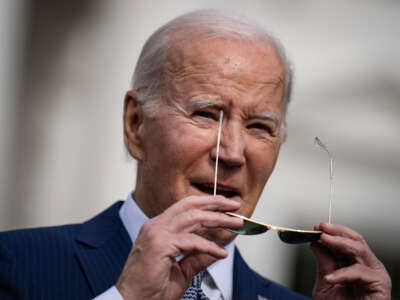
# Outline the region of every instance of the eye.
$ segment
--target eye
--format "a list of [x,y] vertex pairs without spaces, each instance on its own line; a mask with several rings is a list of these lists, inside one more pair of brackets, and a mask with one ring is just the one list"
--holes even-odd
[[207,111],[201,110],[199,111],[195,111],[193,114],[193,116],[196,116],[204,118],[213,119],[215,120],[216,118],[214,113]]
[[269,126],[265,124],[261,123],[255,123],[248,125],[247,128],[250,129],[259,131],[267,133],[272,135],[274,132],[274,130]]
[[269,127],[264,124],[260,123],[255,123],[248,126],[249,129],[259,129],[263,130],[270,131]]

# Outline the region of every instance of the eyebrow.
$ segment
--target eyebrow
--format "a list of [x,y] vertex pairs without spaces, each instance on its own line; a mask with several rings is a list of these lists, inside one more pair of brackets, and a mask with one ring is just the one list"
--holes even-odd
[[279,117],[276,113],[268,112],[261,112],[263,113],[259,113],[252,115],[252,118],[266,120],[266,121],[270,121],[274,122],[276,126],[278,126],[280,122],[280,118]]
[[224,104],[222,101],[204,98],[205,97],[197,97],[197,96],[188,100],[186,107],[191,111],[195,109],[202,109],[206,108],[213,107],[221,108]]
[[[187,103],[186,107],[189,111],[193,111],[195,109],[203,109],[211,107],[222,109],[223,105],[224,107],[224,102],[222,101],[212,99],[208,99],[204,97],[200,97],[197,96],[190,98]],[[268,112],[262,112],[260,113],[253,114],[252,113],[251,118],[255,119],[259,119],[267,121],[271,121],[278,127],[280,123],[280,119],[278,115],[276,113]]]

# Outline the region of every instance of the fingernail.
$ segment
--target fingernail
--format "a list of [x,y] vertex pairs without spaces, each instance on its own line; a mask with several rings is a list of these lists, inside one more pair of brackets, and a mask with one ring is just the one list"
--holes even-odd
[[325,276],[325,280],[330,281],[334,279],[334,275],[333,274],[329,274]]
[[332,223],[324,223],[324,227],[328,229],[332,229],[333,225]]

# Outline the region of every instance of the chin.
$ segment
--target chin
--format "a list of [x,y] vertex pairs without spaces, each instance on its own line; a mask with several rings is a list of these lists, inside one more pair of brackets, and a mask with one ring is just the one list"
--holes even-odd
[[196,232],[196,233],[209,240],[214,242],[218,245],[222,247],[224,247],[234,240],[236,238],[237,234],[231,232],[221,228],[216,228],[212,229],[202,228],[202,229]]

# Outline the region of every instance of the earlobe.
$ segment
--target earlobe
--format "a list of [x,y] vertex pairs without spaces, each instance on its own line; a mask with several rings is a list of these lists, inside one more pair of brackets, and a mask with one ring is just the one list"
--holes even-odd
[[138,96],[136,92],[131,90],[126,93],[124,101],[123,123],[124,133],[124,142],[127,149],[133,158],[139,161],[143,160],[142,134],[143,124],[143,119],[142,106],[138,100]]

